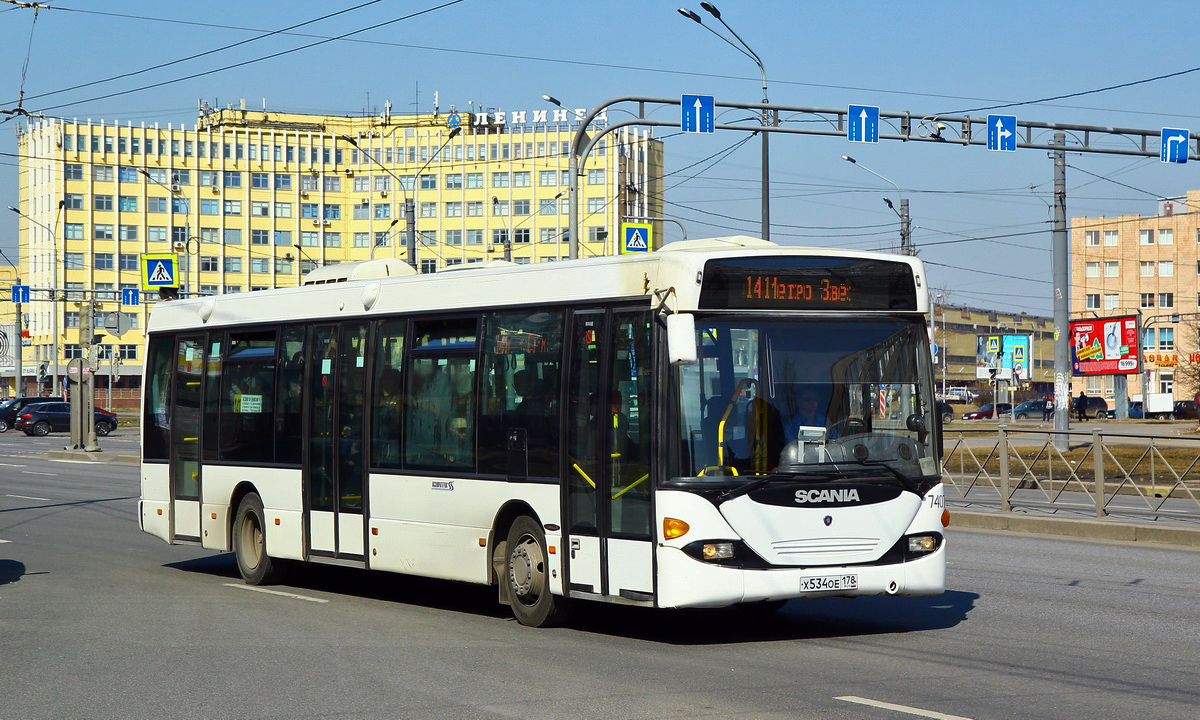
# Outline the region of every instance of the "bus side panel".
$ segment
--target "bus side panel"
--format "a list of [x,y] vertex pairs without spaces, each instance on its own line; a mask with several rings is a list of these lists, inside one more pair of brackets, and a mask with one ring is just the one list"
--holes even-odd
[[489,539],[497,512],[509,500],[518,497],[531,506],[542,524],[560,524],[558,486],[553,484],[512,484],[497,480],[447,479],[427,476],[376,475],[371,477],[370,500],[371,516],[368,526],[369,547],[367,553],[371,567],[375,569],[487,584],[491,573],[491,557],[487,543],[481,546],[480,539]]
[[262,468],[206,465],[204,469],[202,520],[204,533],[202,539],[204,547],[229,551],[229,531],[237,509],[230,503],[237,485],[248,482],[260,496],[264,506],[267,553],[273,557],[299,559],[304,558],[303,539],[301,482],[299,469]]
[[141,498],[139,502],[139,513],[142,530],[167,542],[171,542],[171,513],[169,464],[142,464],[141,469]]

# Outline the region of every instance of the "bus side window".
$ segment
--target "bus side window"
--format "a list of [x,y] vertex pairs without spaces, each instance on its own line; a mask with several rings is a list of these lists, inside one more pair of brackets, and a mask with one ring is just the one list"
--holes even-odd
[[406,320],[387,320],[378,324],[375,341],[376,345],[374,396],[372,426],[371,458],[373,467],[400,468],[401,417],[404,405],[402,373],[403,349],[407,324]]

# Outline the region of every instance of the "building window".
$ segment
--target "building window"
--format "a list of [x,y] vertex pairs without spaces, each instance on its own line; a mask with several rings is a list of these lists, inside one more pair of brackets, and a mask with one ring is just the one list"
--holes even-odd
[[323,236],[323,242],[325,247],[341,247],[341,236],[340,232],[325,232]]
[[548,228],[543,227],[539,229],[539,243],[554,243],[557,239],[557,228],[552,227]]
[[587,173],[587,185],[605,185],[605,169],[601,168],[602,169],[590,169]]
[[273,234],[274,245],[279,246],[292,246],[292,233],[288,230],[276,230]]
[[237,273],[242,271],[242,257],[224,257],[224,271],[227,273]]
[[1105,294],[1104,299],[1104,310],[1116,310],[1119,306],[1119,294]]
[[1140,261],[1139,263],[1140,277],[1154,277],[1155,264],[1153,261]]
[[466,245],[483,245],[483,235],[484,231],[481,229],[468,229],[466,232]]
[[154,213],[165,213],[167,210],[167,202],[165,197],[147,197],[147,211]]
[[374,206],[375,218],[378,219],[389,219],[391,216],[391,208],[390,204],[383,203],[379,203]]
[[224,200],[224,214],[228,216],[239,216],[242,212],[242,204],[240,200]]
[[219,215],[220,205],[220,201],[215,199],[200,199],[200,215]]
[[1174,328],[1163,327],[1165,328],[1160,328],[1158,333],[1159,337],[1158,350],[1170,351],[1175,349],[1174,340]]
[[300,174],[300,190],[306,192],[317,191],[319,186],[319,178],[314,175]]
[[467,173],[466,180],[467,178],[467,183],[466,187],[469,189],[478,189],[483,187],[483,173]]
[[326,192],[340,192],[341,188],[341,178],[337,176],[325,176],[323,185]]
[[468,201],[466,204],[466,217],[483,217],[483,201]]
[[1161,308],[1174,308],[1173,293],[1158,293],[1158,306]]
[[1100,262],[1085,262],[1085,277],[1092,278],[1096,278],[1100,277]]
[[310,219],[319,219],[319,205],[315,203],[301,203],[301,218]]
[[1118,231],[1112,230],[1105,230],[1103,233],[1103,244],[1106,246],[1115,246],[1119,245],[1119,238]]
[[118,229],[119,235],[119,240],[124,241],[136,241],[138,238],[138,225],[120,225]]
[[270,177],[268,173],[251,173],[251,188],[256,189],[270,189]]
[[594,243],[599,243],[607,241],[608,233],[605,227],[588,227],[588,241]]
[[509,216],[509,205],[508,201],[503,201],[493,197],[492,206],[492,216]]
[[424,190],[432,190],[437,189],[437,175],[422,175],[420,179],[420,188]]
[[363,175],[354,177],[353,182],[353,192],[365,193],[370,192],[370,186],[371,180],[369,176]]
[[241,173],[236,171],[225,171],[223,177],[225,187],[242,187]]
[[135,253],[119,253],[119,270],[137,270],[139,267],[139,254]]
[[114,257],[112,253],[94,253],[94,265],[96,270],[110,270],[114,269]]
[[1173,277],[1173,261],[1160,261],[1158,264],[1158,273],[1159,277]]
[[270,231],[263,229],[255,229],[251,231],[251,245],[270,245]]
[[462,244],[462,230],[446,230],[444,236],[445,240],[444,241],[446,245],[458,246]]
[[214,187],[218,185],[219,171],[210,171],[202,170],[198,172],[199,184],[202,187]]
[[293,272],[293,261],[286,258],[277,258],[275,261],[275,274],[288,275]]
[[98,224],[94,226],[94,239],[99,240],[113,240],[113,225],[109,224]]
[[422,230],[417,233],[418,243],[423,246],[432,246],[437,244],[437,231],[433,230]]
[[94,195],[94,209],[98,211],[111,211],[113,208],[113,195],[102,195]]
[[513,187],[529,187],[531,183],[530,171],[518,171],[513,173]]
[[456,173],[454,174],[448,174],[444,176],[445,188],[448,189],[461,189],[463,186],[463,177],[461,173]]
[[284,190],[290,190],[292,187],[292,176],[289,174],[274,174],[274,185],[275,189]]
[[218,272],[219,258],[212,256],[201,256],[200,259],[199,268],[201,272]]
[[319,240],[319,233],[315,231],[300,231],[300,245],[303,247],[317,247]]
[[251,216],[256,217],[271,217],[271,212],[270,203],[263,201],[251,201]]
[[1139,231],[1139,241],[1140,245],[1150,245],[1154,244],[1154,229],[1143,229]]
[[424,218],[432,218],[437,217],[437,202],[420,202],[419,217]]
[[1139,307],[1143,309],[1151,308],[1155,308],[1155,298],[1154,293],[1140,293],[1140,298]]
[[1173,229],[1160,229],[1158,232],[1158,244],[1163,245],[1173,245]]
[[1119,277],[1119,261],[1104,261],[1104,277]]
[[375,191],[384,192],[391,190],[391,178],[388,176],[375,176],[373,179],[373,184]]
[[150,226],[147,230],[147,238],[148,242],[167,242],[167,228],[164,226]]
[[224,244],[229,245],[242,245],[242,230],[239,228],[225,228],[223,235]]
[[217,243],[219,238],[219,228],[205,227],[200,229],[199,239],[203,243]]
[[112,166],[93,166],[93,180],[97,182],[112,182],[114,179],[114,174]]
[[118,206],[119,210],[123,212],[136,212],[138,208],[138,198],[135,196],[120,196]]
[[212,284],[203,284],[199,286],[199,295],[204,296],[211,296],[219,294],[219,286]]
[[66,223],[64,226],[64,235],[66,239],[83,239],[84,235],[84,226],[80,223]]
[[462,217],[463,207],[462,202],[447,202],[445,205],[445,217]]
[[64,269],[84,269],[84,253],[74,252],[66,252],[64,255]]
[[270,268],[270,258],[251,258],[250,262],[251,264],[251,272],[256,273],[268,273]]
[[357,248],[362,248],[369,247],[369,238],[370,234],[367,232],[355,232],[353,235],[353,246]]
[[422,259],[420,262],[420,272],[423,274],[431,274],[436,272],[437,268],[437,259]]
[[508,233],[507,229],[494,229],[493,232],[492,242],[494,245],[501,246],[507,244],[508,237]]
[[337,204],[326,204],[323,208],[323,218],[329,220],[341,219],[341,206]]
[[83,180],[83,169],[81,164],[64,164],[64,176],[65,180]]
[[292,217],[292,204],[289,202],[275,202],[275,217],[280,218],[288,218]]
[[554,170],[539,171],[539,186],[557,186],[558,175],[558,171]]
[[511,176],[509,172],[494,172],[492,175],[492,188],[506,188],[510,186],[511,180]]

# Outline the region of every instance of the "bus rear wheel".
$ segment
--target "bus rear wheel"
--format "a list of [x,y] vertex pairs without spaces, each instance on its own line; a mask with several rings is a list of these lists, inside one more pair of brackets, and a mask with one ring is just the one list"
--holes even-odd
[[515,617],[521,624],[534,627],[553,627],[566,621],[569,612],[570,604],[567,598],[555,596],[549,591],[548,574],[548,558],[545,535],[539,523],[529,516],[521,516],[516,519],[509,531],[507,541],[507,554],[504,577],[500,581],[508,583],[510,603]]
[[235,519],[232,538],[239,571],[245,582],[251,585],[261,585],[274,584],[281,581],[286,572],[285,561],[272,558],[266,554],[265,541],[265,515],[261,498],[255,493],[249,493],[240,502]]

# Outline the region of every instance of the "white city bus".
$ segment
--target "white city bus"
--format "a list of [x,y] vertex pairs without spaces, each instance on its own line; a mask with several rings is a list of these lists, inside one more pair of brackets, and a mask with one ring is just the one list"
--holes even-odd
[[923,265],[914,257],[781,246],[741,236],[672,243],[657,252],[526,266],[491,263],[420,275],[390,258],[314,270],[298,288],[160,302],[148,322],[139,525],[164,541],[233,552],[249,584],[276,583],[294,561],[330,563],[498,586],[499,599],[527,626],[559,624],[579,599],[666,608],[742,606],[765,611],[802,596],[933,595],[944,591],[946,515],[939,473],[939,433],[927,335],[928,295]]

